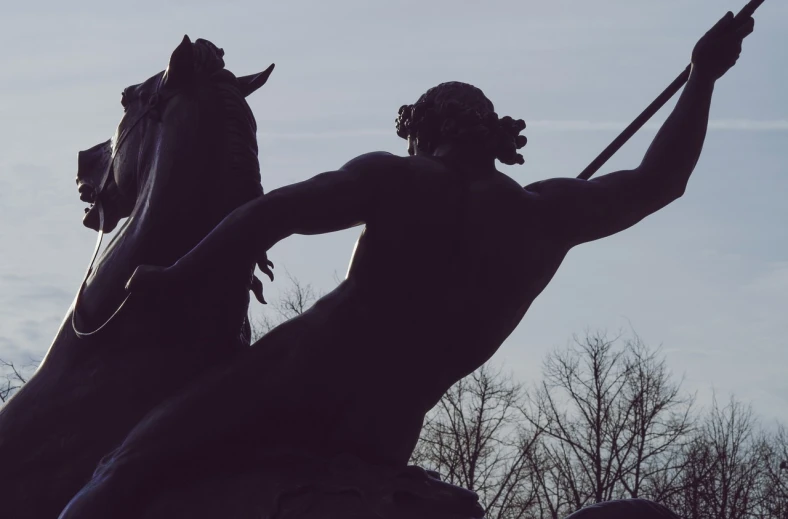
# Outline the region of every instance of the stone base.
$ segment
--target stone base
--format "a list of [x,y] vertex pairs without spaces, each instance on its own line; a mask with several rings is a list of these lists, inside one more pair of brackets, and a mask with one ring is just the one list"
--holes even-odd
[[351,457],[341,457],[326,461],[319,461],[305,456],[287,455],[268,459],[260,463],[255,462],[255,468],[207,478],[196,483],[169,490],[155,499],[141,515],[141,519],[171,519],[175,517],[187,517],[191,519],[401,519],[479,519],[485,516],[475,493],[440,481],[436,476],[418,467],[409,467],[397,470],[366,465]]

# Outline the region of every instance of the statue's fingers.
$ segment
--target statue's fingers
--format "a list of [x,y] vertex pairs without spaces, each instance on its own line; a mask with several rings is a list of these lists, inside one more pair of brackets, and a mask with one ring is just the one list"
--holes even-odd
[[267,304],[263,296],[263,286],[261,281],[258,277],[253,275],[252,280],[251,286],[251,290],[254,294],[257,300],[262,304]]
[[[257,264],[258,268],[269,277],[272,282],[274,279],[274,275],[271,269],[273,266],[271,262],[266,259],[265,261],[259,261]],[[269,268],[269,264],[270,262],[270,266]]]
[[723,30],[728,27],[735,17],[733,12],[729,11],[707,32],[710,33],[715,33]]
[[734,34],[738,37],[742,39],[746,37],[754,31],[754,23],[755,25],[754,18],[750,17],[740,25],[734,30]]

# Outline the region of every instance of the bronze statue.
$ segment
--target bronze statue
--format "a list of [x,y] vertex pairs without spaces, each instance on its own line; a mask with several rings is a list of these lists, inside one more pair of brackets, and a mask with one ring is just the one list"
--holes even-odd
[[[196,381],[148,414],[101,464],[93,478],[61,515],[62,519],[135,516],[179,481],[182,495],[196,498],[219,487],[204,484],[214,475],[238,473],[243,459],[276,459],[278,453],[296,451],[319,461],[349,454],[364,465],[392,471],[404,470],[427,412],[452,384],[487,361],[514,329],[574,246],[618,233],[681,197],[702,150],[715,82],[738,60],[743,39],[754,29],[751,17],[739,28],[730,28],[731,14],[712,28],[694,48],[692,74],[674,110],[659,132],[639,166],[589,180],[557,178],[523,187],[494,168],[496,159],[508,164],[522,163],[523,121],[498,116],[481,90],[463,83],[444,83],[426,92],[415,104],[400,108],[397,135],[408,140],[408,158],[382,153],[363,154],[337,170],[274,191],[235,210],[190,252],[176,261],[138,267],[128,283],[133,298],[154,301],[170,293],[197,289],[233,272],[248,276],[251,263],[267,266],[266,250],[291,234],[325,233],[364,224],[346,279],[304,314],[274,329],[251,348]],[[285,517],[324,517],[306,512]],[[226,513],[222,517],[253,517],[249,515]]]
[[125,113],[113,140],[80,153],[77,181],[82,200],[100,202],[88,209],[83,223],[93,230],[110,232],[124,216],[129,218],[94,266],[82,289],[76,307],[72,306],[36,375],[0,412],[0,465],[5,479],[0,487],[1,516],[16,519],[56,517],[80,488],[88,482],[99,460],[122,441],[129,430],[156,405],[196,376],[248,349],[249,335],[246,319],[253,262],[242,268],[217,274],[197,287],[146,297],[130,296],[123,309],[96,334],[89,333],[104,324],[127,297],[123,286],[139,263],[170,264],[188,252],[234,209],[263,194],[258,166],[255,121],[244,97],[263,84],[271,70],[239,79],[223,68],[222,51],[207,41],[185,39],[173,53],[167,70],[125,90],[121,100]]

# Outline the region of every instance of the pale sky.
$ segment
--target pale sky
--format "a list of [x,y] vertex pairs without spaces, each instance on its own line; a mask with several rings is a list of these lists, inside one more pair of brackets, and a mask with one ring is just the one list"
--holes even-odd
[[[120,90],[161,71],[184,34],[208,39],[225,50],[226,67],[238,75],[258,72],[274,61],[277,66],[268,84],[249,99],[259,125],[260,162],[266,191],[338,167],[360,153],[377,150],[406,154],[405,144],[393,131],[397,109],[439,82],[455,80],[476,84],[493,101],[499,114],[527,120],[526,165],[500,169],[524,185],[540,179],[575,175],[686,66],[695,41],[728,10],[738,10],[745,0],[564,0],[450,1],[446,0],[224,1],[55,2],[7,2],[0,24],[0,208],[0,358],[19,361],[44,354],[72,300],[89,261],[96,234],[80,225],[84,210],[75,187],[77,152],[109,138],[121,116]],[[626,232],[573,250],[555,278],[495,357],[526,384],[537,380],[544,354],[587,329],[635,329],[650,346],[662,345],[670,368],[706,403],[712,389],[751,402],[762,417],[788,422],[788,240],[783,226],[788,220],[788,100],[788,2],[767,0],[756,16],[756,31],[746,42],[741,62],[717,84],[710,129],[703,155],[684,198]],[[273,297],[286,284],[281,267],[320,290],[331,290],[335,273],[344,274],[358,229],[330,235],[287,239],[269,252],[281,276],[265,290]],[[650,124],[615,157],[603,171],[636,167],[659,124]]]

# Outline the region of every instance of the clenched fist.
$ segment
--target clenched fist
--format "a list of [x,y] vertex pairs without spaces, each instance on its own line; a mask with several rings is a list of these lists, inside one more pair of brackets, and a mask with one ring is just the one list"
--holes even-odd
[[719,79],[735,64],[741,53],[743,40],[754,31],[754,21],[752,17],[734,21],[733,12],[729,12],[710,29],[698,42],[694,48],[692,55],[693,72],[713,80]]

